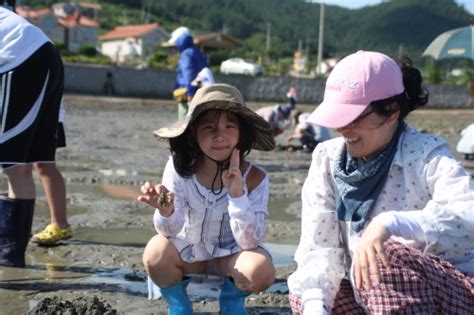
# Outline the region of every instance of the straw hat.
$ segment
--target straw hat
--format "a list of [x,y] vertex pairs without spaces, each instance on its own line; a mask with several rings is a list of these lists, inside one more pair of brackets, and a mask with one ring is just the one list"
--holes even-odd
[[175,122],[167,126],[154,131],[154,134],[162,145],[167,148],[170,148],[169,139],[177,137],[183,134],[188,127],[195,121],[200,114],[209,109],[219,109],[233,112],[245,119],[249,124],[255,128],[255,137],[252,148],[257,150],[268,151],[272,150],[275,146],[275,142],[272,128],[263,118],[246,106],[242,95],[238,89],[233,86],[225,84],[212,84],[205,87],[198,89],[191,102],[187,116],[183,119]]

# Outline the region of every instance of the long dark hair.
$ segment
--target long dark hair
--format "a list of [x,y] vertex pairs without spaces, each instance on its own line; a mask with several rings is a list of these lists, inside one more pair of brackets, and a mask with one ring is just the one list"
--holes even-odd
[[175,138],[170,138],[170,149],[173,159],[174,167],[179,175],[185,177],[189,177],[196,173],[196,161],[204,155],[199,146],[195,138],[194,133],[195,128],[198,126],[202,118],[210,111],[215,111],[215,120],[216,124],[221,114],[224,113],[228,115],[229,119],[233,120],[237,119],[239,130],[239,139],[237,147],[240,151],[240,157],[241,165],[245,161],[245,157],[249,154],[256,138],[255,128],[242,117],[236,113],[231,111],[211,108],[201,113],[187,128],[183,134]]
[[[401,69],[403,77],[403,83],[406,90],[402,93],[386,99],[372,102],[371,105],[377,114],[387,116],[398,110],[400,111],[399,120],[403,120],[410,112],[427,104],[429,93],[422,85],[422,76],[419,70],[413,66],[411,59],[408,56],[400,57],[397,62]],[[394,109],[389,106],[394,102],[398,102],[399,109]]]

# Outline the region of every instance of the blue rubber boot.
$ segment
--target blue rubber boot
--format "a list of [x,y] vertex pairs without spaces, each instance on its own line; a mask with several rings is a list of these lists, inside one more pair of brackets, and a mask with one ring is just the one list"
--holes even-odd
[[25,254],[30,235],[33,218],[35,202],[35,199],[12,199],[2,195],[0,198],[0,266],[21,267],[25,267]]
[[222,287],[219,300],[220,308],[220,314],[227,315],[242,315],[247,314],[244,306],[245,302],[245,298],[251,293],[242,291],[236,287],[232,281],[228,278],[226,278]]
[[192,308],[191,303],[188,297],[186,292],[186,288],[191,280],[187,279],[174,285],[171,287],[164,289],[160,288],[160,292],[165,300],[167,301],[168,305],[168,315],[192,315]]

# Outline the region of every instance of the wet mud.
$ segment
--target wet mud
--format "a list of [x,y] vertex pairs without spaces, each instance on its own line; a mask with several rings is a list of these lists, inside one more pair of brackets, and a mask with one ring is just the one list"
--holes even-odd
[[[176,119],[176,106],[170,99],[165,101],[65,95],[67,148],[58,150],[57,162],[66,180],[68,191],[68,217],[74,233],[73,238],[53,247],[41,247],[30,243],[26,253],[27,265],[24,269],[0,267],[0,302],[2,314],[137,314],[166,314],[166,304],[161,300],[147,300],[146,275],[140,258],[146,243],[155,233],[152,223],[153,209],[135,201],[140,185],[147,181],[158,183],[169,155],[153,137],[152,131]],[[290,314],[287,292],[286,279],[295,268],[292,259],[300,233],[300,193],[311,159],[310,154],[297,149],[298,143],[285,143],[286,136],[290,134],[290,129],[276,139],[280,149],[272,152],[251,152],[249,159],[267,170],[270,180],[270,200],[265,243],[271,250],[277,269],[277,279],[274,285],[264,293],[250,295],[246,300],[246,308],[249,314]],[[474,121],[474,110],[421,110],[412,114],[408,121],[417,129],[446,137],[454,150],[461,130]],[[199,314],[218,314],[217,290],[211,288],[202,296],[193,296],[193,310]],[[49,222],[47,203],[39,181],[37,182],[38,195],[33,226],[34,233],[40,230]],[[314,106],[299,105],[301,110],[312,111]],[[268,104],[249,103],[250,107],[257,108]],[[472,173],[474,163],[463,161]],[[6,190],[6,180],[1,177],[2,190]]]

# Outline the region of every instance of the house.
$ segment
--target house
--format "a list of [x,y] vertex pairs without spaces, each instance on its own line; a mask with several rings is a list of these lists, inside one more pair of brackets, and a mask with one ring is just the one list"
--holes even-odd
[[197,35],[193,36],[194,41],[195,45],[199,47],[202,52],[206,53],[210,51],[224,49],[235,49],[243,46],[240,41],[230,36],[223,33],[218,32],[216,33],[209,33]]
[[53,12],[49,9],[43,9],[35,10],[30,8],[26,6],[22,6],[18,5],[15,10],[17,14],[28,20],[29,22],[43,30],[43,31],[51,40],[56,41],[64,41],[64,30],[63,26],[59,24],[58,19]]
[[26,6],[17,6],[16,11],[18,14],[40,28],[52,41],[63,41],[69,52],[77,52],[82,45],[90,45],[95,47],[97,43],[97,30],[99,26],[98,22],[82,14],[81,13],[80,7],[65,3],[57,3],[52,6],[52,9],[44,9],[34,10]]
[[169,34],[156,23],[150,23],[148,24],[121,26],[115,28],[111,31],[99,37],[102,42],[101,49],[102,54],[109,56],[113,62],[137,64],[143,63],[148,56],[154,52],[161,42],[165,41],[169,38]]
[[76,10],[70,15],[64,18],[60,18],[59,22],[64,28],[64,42],[69,52],[78,52],[79,48],[84,45],[90,45],[96,48],[97,44],[97,30],[99,26],[98,22],[82,14]]

